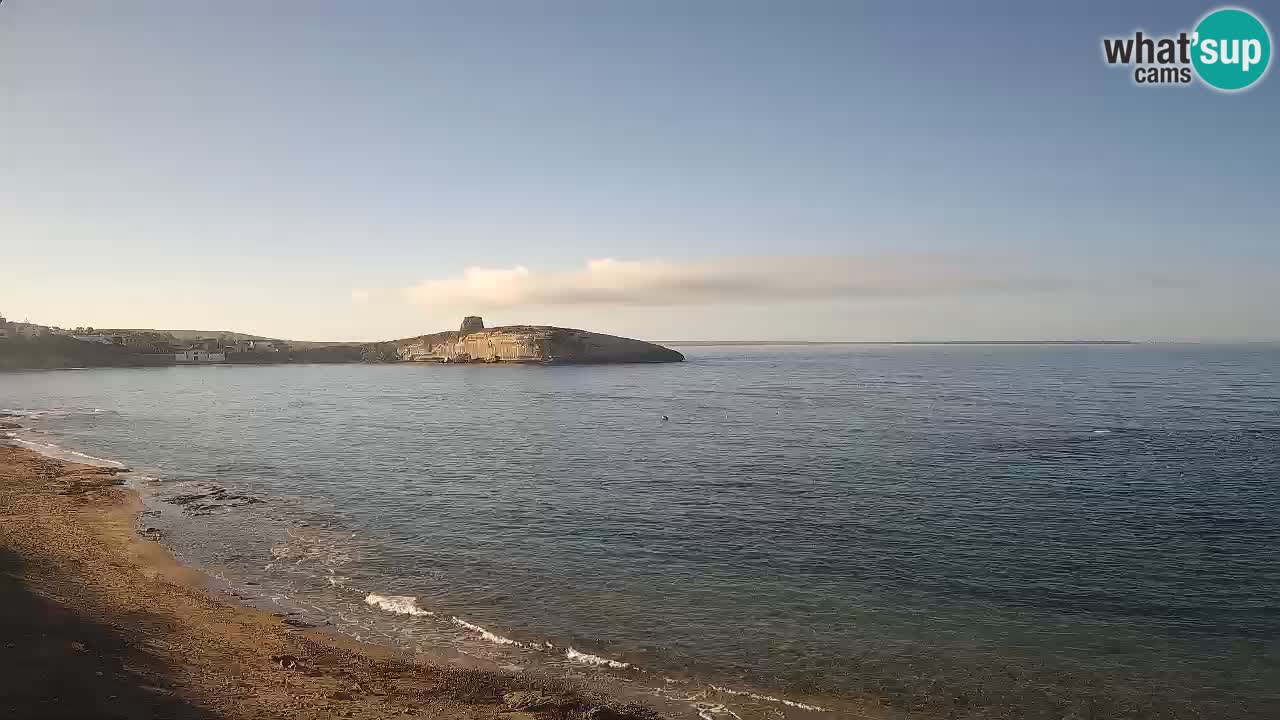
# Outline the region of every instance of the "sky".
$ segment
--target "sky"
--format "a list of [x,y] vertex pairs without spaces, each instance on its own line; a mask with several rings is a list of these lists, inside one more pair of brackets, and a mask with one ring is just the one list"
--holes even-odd
[[[1246,93],[1222,94],[1200,85],[1144,88],[1102,61],[1101,37],[1185,31],[1215,5],[1181,2],[649,2],[594,1],[340,2],[5,0],[0,3],[0,314],[60,326],[220,329],[307,340],[379,340],[455,328],[463,315],[482,314],[488,324],[552,324],[656,340],[978,340],[1111,339],[1224,341],[1280,339],[1280,79],[1274,71]],[[1280,2],[1246,4],[1276,31]]]

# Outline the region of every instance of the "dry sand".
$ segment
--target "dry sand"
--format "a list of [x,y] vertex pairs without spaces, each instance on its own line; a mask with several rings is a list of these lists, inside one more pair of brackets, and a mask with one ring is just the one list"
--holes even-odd
[[140,498],[119,484],[118,471],[58,461],[21,448],[0,446],[0,718],[380,718],[405,717],[531,720],[536,717],[604,720],[655,717],[650,709],[608,701],[558,679],[423,664],[389,649],[361,644],[312,629],[294,627],[266,612],[234,605],[210,594],[203,574],[178,564],[165,548],[136,534]]

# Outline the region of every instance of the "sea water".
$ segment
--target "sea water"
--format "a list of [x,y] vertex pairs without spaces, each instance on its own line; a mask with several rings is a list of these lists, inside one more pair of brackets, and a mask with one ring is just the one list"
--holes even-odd
[[1280,717],[1280,349],[1275,346],[1116,345],[685,347],[686,364],[614,366],[302,365],[40,371],[0,374],[0,408],[20,415],[16,439],[35,448],[128,464],[149,502],[141,524],[158,529],[178,556],[203,568],[247,600],[369,640],[495,665],[616,679],[693,714],[773,717]]

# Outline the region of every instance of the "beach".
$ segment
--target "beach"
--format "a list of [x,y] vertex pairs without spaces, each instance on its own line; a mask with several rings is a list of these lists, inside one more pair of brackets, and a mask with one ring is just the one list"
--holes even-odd
[[609,702],[557,679],[429,664],[395,650],[362,644],[272,613],[237,605],[233,598],[212,593],[204,574],[177,563],[163,546],[138,534],[139,495],[122,486],[121,470],[62,462],[22,448],[0,446],[0,674],[0,716],[20,718],[355,718],[422,717],[527,720],[534,717],[640,718],[654,715],[638,706]]

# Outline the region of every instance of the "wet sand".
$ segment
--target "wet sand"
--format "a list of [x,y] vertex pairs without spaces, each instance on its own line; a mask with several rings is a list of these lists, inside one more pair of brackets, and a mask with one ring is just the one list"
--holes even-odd
[[657,717],[651,709],[606,698],[562,679],[429,664],[392,649],[363,644],[315,628],[295,627],[276,615],[239,605],[210,591],[205,575],[177,563],[164,547],[139,536],[135,527],[142,500],[122,485],[118,470],[58,461],[21,448],[0,445],[0,718],[376,718],[409,717],[528,720],[539,717],[619,720]]

